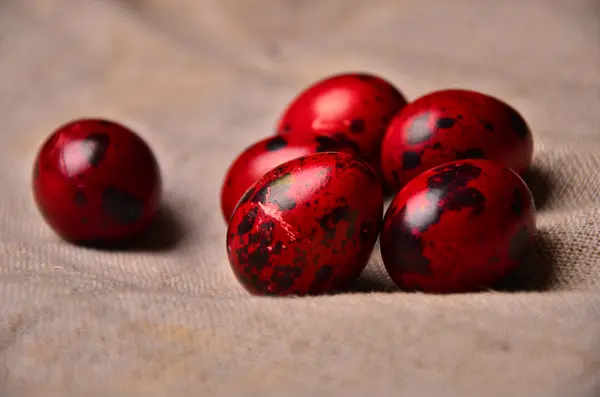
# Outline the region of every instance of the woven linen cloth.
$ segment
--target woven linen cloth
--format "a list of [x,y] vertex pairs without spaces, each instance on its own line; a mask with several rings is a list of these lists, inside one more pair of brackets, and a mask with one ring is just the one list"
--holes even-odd
[[[1,0],[0,13],[0,396],[125,396],[310,397],[323,396],[578,397],[600,395],[600,10],[597,1],[571,0],[442,0],[216,1],[156,0]],[[322,77],[348,70],[368,71],[390,79],[410,100],[436,89],[459,87],[483,91],[504,99],[522,112],[535,134],[535,160],[529,181],[537,202],[539,231],[530,261],[499,288],[481,293],[443,296],[396,292],[382,265],[377,246],[361,280],[346,294],[307,298],[251,298],[234,279],[226,258],[224,224],[218,205],[222,177],[228,165],[243,148],[272,133],[282,108],[304,87]],[[160,162],[164,179],[164,206],[151,231],[129,250],[102,251],[73,246],[58,239],[40,218],[30,194],[32,162],[42,140],[64,121],[87,116],[116,119],[137,131],[150,143]]]

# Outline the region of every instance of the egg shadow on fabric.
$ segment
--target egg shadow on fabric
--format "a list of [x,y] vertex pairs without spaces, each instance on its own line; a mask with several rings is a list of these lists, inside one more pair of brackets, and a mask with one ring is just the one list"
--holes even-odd
[[162,203],[154,219],[148,228],[140,234],[132,238],[123,240],[118,243],[107,244],[105,243],[94,243],[82,244],[84,248],[95,249],[105,251],[123,251],[146,252],[159,252],[172,250],[178,246],[185,238],[185,228],[181,219],[168,203]]
[[550,237],[548,233],[539,229],[536,235],[534,244],[526,260],[523,265],[517,268],[496,286],[493,290],[508,292],[538,292],[550,290],[553,284],[555,268],[555,262],[550,247]]
[[547,204],[554,188],[554,184],[551,172],[537,165],[532,165],[525,175],[523,175],[523,179],[526,183],[532,193],[537,210],[543,209]]
[[387,284],[380,279],[369,274],[364,274],[352,283],[350,285],[348,288],[336,292],[337,294],[350,293],[382,293],[380,292],[389,293],[398,292],[399,290],[395,285]]
[[399,289],[388,276],[380,256],[380,251],[379,240],[378,240],[373,250],[373,255],[380,260],[371,261],[362,272],[359,278],[350,283],[346,288],[334,291],[333,294],[371,293],[379,293],[383,292],[387,293],[398,292]]

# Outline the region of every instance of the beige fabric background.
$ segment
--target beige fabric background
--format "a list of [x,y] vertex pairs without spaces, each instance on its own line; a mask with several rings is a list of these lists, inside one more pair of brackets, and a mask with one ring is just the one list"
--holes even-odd
[[[0,373],[1,396],[226,396],[419,396],[466,396],[571,397],[600,395],[600,96],[600,7],[597,1],[576,0],[442,0],[216,1],[156,0],[1,0],[0,5]],[[370,70],[391,79],[410,99],[434,89],[456,86],[482,90],[506,99],[523,112],[536,134],[535,176],[531,181],[539,206],[539,240],[529,265],[509,282],[507,290],[545,291],[523,293],[497,292],[441,297],[394,292],[376,253],[354,294],[300,299],[249,298],[233,278],[226,260],[224,245],[225,226],[218,209],[219,183],[227,165],[242,148],[272,132],[279,111],[301,89],[319,77],[350,69]],[[165,209],[152,235],[129,252],[99,252],[61,243],[41,221],[30,198],[31,161],[41,140],[61,123],[81,115],[117,118],[140,132],[154,148],[162,166],[165,182]]]

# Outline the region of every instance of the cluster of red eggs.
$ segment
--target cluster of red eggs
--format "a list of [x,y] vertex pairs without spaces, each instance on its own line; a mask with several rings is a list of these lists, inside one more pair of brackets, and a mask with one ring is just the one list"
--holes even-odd
[[[364,270],[378,238],[385,267],[396,284],[404,289],[432,292],[464,292],[489,287],[522,263],[535,232],[535,209],[531,193],[519,175],[530,167],[533,149],[532,137],[526,122],[511,106],[491,96],[467,90],[445,90],[428,94],[409,103],[393,85],[379,77],[363,73],[338,75],[316,82],[297,96],[284,111],[275,134],[250,146],[231,164],[223,183],[221,199],[223,214],[228,223],[227,250],[230,264],[238,280],[250,293],[264,295],[301,295],[323,293],[346,288]],[[158,162],[148,145],[133,131],[115,122],[97,119],[79,119],[61,126],[44,142],[35,159],[33,180],[34,200],[47,223],[64,239],[77,243],[118,243],[138,234],[148,226],[157,212],[161,195],[161,177]],[[384,192],[395,195],[384,217]]]
[[[488,95],[468,90],[444,90],[431,93],[409,103],[393,85],[379,77],[367,74],[342,74],[319,81],[300,93],[286,108],[278,124],[277,134],[255,143],[240,154],[230,167],[224,181],[221,198],[222,212],[228,223],[227,248],[230,264],[240,283],[251,293],[263,295],[300,295],[324,293],[345,288],[362,273],[379,236],[383,262],[393,281],[402,289],[441,293],[470,291],[490,287],[523,262],[535,232],[535,210],[532,194],[520,176],[530,167],[533,151],[532,136],[524,119],[508,104]],[[384,216],[384,191],[395,195]]]

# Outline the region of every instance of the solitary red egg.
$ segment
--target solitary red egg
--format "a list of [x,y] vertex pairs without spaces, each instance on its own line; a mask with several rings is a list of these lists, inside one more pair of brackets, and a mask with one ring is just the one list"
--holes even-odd
[[244,195],[233,212],[227,234],[227,250],[230,263],[236,277],[246,290],[255,295],[300,295],[324,293],[344,288],[359,276],[366,265],[378,236],[382,220],[383,208],[382,190],[374,171],[367,163],[355,156],[345,153],[326,152],[302,157],[289,161],[270,171],[257,181]]
[[229,221],[233,210],[240,198],[249,187],[267,172],[287,161],[310,154],[333,151],[339,152],[356,153],[353,149],[327,136],[311,135],[287,135],[266,138],[252,145],[245,150],[236,158],[227,171],[221,191],[221,208],[225,220]]
[[414,177],[431,168],[451,161],[474,158],[487,158],[512,169],[522,175],[531,164],[533,153],[533,142],[532,135],[526,122],[516,110],[501,100],[475,91],[452,89],[434,92],[421,97],[410,103],[395,116],[388,128],[382,143],[381,166],[386,183],[392,190],[397,191]]
[[470,159],[445,164],[432,169],[411,180],[392,201],[386,213],[380,238],[380,248],[385,267],[393,280],[400,288],[437,293],[469,292],[490,287],[524,262],[528,250],[532,243],[536,227],[533,197],[523,180],[513,171],[488,160]]
[[149,146],[131,130],[115,122],[96,119],[82,119],[69,122],[56,130],[42,145],[35,160],[33,175],[33,195],[38,208],[49,226],[64,239],[78,243],[112,243],[131,237],[145,229],[150,223],[157,211],[161,194],[161,179],[158,164]]
[[315,134],[326,135],[353,147],[359,155],[370,163],[376,172],[381,166],[379,161],[381,142],[386,129],[394,114],[406,104],[404,96],[389,82],[379,77],[364,73],[349,73],[330,76],[311,85],[292,100],[283,113],[278,125],[278,134]]

